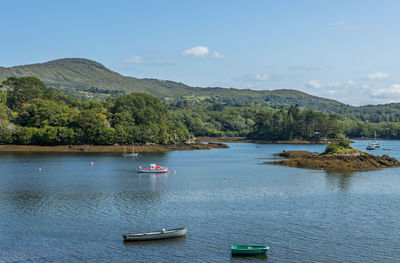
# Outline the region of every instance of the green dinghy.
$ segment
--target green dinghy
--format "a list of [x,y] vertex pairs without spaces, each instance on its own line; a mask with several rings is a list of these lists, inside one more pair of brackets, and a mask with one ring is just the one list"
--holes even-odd
[[231,251],[232,255],[257,255],[265,253],[269,248],[268,246],[264,245],[232,245],[231,247]]

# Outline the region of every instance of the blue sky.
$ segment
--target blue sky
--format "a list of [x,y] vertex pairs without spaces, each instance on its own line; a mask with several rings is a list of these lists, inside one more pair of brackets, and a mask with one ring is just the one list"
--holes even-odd
[[334,99],[353,105],[400,102],[399,50],[400,46],[400,1],[261,1],[256,0],[230,1],[84,1],[2,1],[0,48],[0,66],[11,66],[43,62],[64,57],[80,57],[95,60],[124,75],[142,78],[167,79],[201,87],[212,86],[257,89],[297,89],[311,94]]

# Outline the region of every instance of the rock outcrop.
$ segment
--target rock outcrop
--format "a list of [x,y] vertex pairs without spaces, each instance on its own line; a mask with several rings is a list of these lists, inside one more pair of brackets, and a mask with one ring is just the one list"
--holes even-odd
[[267,163],[272,164],[276,164],[294,167],[312,169],[321,169],[331,171],[365,171],[383,168],[387,168],[400,167],[400,162],[393,158],[387,155],[380,156],[376,156],[360,151],[359,152],[347,155],[343,155],[331,154],[333,155],[315,153],[304,151],[286,151],[275,155],[289,159],[270,162]]

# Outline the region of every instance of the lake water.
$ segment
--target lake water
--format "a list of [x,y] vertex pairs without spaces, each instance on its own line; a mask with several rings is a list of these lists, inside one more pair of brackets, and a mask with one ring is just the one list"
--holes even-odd
[[[180,151],[165,153],[147,153],[135,158],[124,158],[117,154],[0,154],[0,262],[245,262],[249,261],[270,262],[400,262],[400,168],[345,174],[261,164],[273,158],[273,154],[285,150],[299,150],[322,151],[325,146],[317,145],[284,145],[236,143],[228,145],[232,148],[194,151]],[[173,228],[187,226],[189,235],[183,238],[154,242],[126,243],[122,241],[122,233],[148,231]],[[271,247],[266,256],[251,258],[231,257],[229,247],[233,244],[266,244]],[[173,172],[167,175],[138,174],[134,170],[140,165],[145,166],[153,162],[170,168]],[[389,151],[377,150],[373,154],[388,154],[400,159],[400,141],[381,141],[382,147],[393,149]],[[364,150],[368,141],[356,141],[355,146]]]

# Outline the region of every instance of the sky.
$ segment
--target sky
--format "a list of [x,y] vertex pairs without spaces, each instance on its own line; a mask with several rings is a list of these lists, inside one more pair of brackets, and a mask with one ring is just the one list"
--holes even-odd
[[314,95],[337,100],[350,105],[361,105],[400,102],[400,21],[399,17],[400,1],[338,0],[271,1],[267,0],[193,1],[164,0],[128,1],[76,0],[62,1],[26,0],[14,1],[0,0],[2,10],[0,18],[0,66],[6,67],[44,62],[60,58],[77,57],[94,60],[123,75],[141,78],[154,78],[175,81],[198,87],[218,87],[261,90],[286,89],[295,89]]

